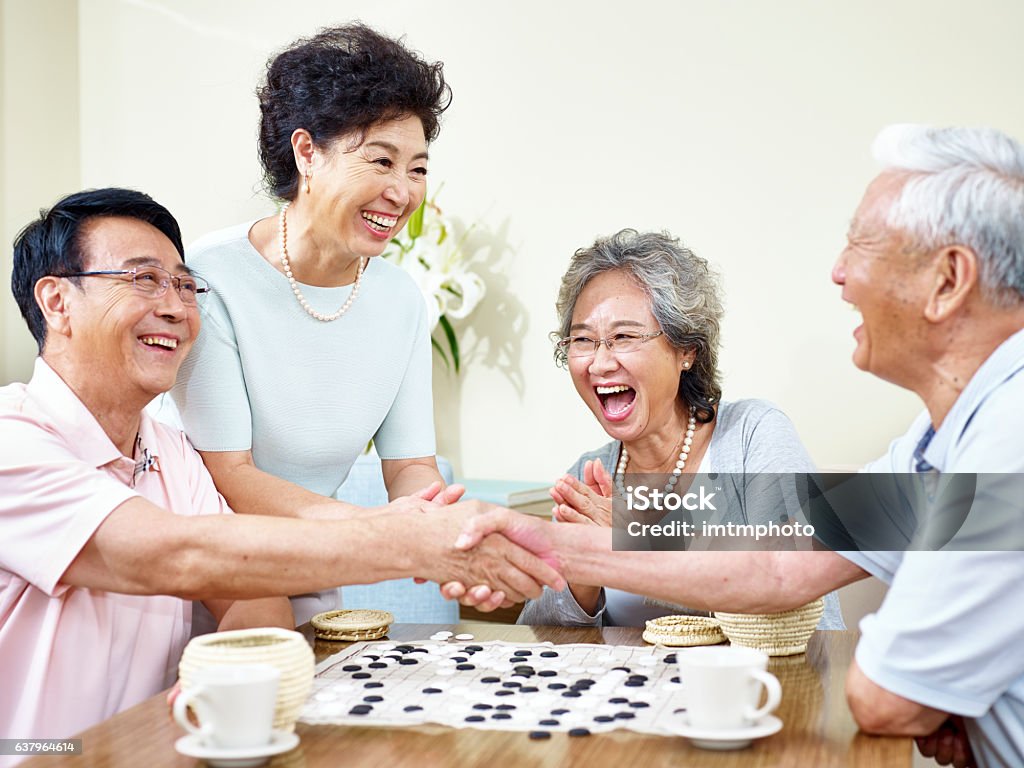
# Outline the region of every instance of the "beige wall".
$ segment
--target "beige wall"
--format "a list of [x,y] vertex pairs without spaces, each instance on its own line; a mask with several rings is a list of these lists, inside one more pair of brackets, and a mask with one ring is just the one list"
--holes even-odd
[[[486,3],[401,1],[377,4],[330,2],[89,0],[77,7],[81,185],[127,184],[150,192],[178,215],[187,238],[272,210],[260,193],[254,141],[257,111],[253,92],[268,52],[318,27],[358,16],[444,62],[456,96],[431,155],[431,183],[445,182],[443,206],[466,222],[480,221],[496,233],[480,264],[491,290],[485,305],[462,332],[468,359],[461,381],[437,370],[435,382],[440,447],[466,476],[550,478],[604,438],[563,372],[552,367],[547,339],[559,277],[572,250],[622,226],[669,229],[720,267],[728,291],[723,360],[727,399],[752,396],[774,399],[791,415],[816,460],[825,464],[859,463],[879,453],[918,410],[914,398],[855,370],[849,361],[856,318],[841,302],[828,274],[861,191],[874,172],[868,146],[879,127],[897,121],[994,125],[1024,139],[1024,111],[1018,98],[1024,51],[1018,40],[1024,9],[1016,0],[963,2],[683,2],[623,4],[591,1]],[[6,232],[55,194],[25,186],[36,170],[61,177],[67,146],[60,141],[4,167],[5,192],[22,191],[18,210],[4,205]],[[59,59],[47,33],[29,27],[13,31],[5,18],[5,84],[30,75],[9,70],[8,38],[42,45]],[[49,127],[30,111],[5,114],[4,129],[35,135]],[[8,348],[5,328],[5,379],[24,371],[23,349]]]
[[23,380],[29,377],[36,347],[10,294],[10,245],[19,230],[45,206],[80,184],[78,106],[79,91],[77,3],[73,0],[0,0],[0,179],[0,235],[4,244],[0,261],[0,345],[0,381]]

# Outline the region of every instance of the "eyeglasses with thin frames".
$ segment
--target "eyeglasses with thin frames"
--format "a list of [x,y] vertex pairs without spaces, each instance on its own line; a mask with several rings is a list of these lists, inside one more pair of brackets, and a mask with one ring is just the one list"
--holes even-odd
[[612,354],[619,354],[635,352],[646,342],[663,334],[663,331],[659,330],[642,334],[621,332],[605,338],[595,339],[583,336],[571,336],[560,339],[557,343],[558,348],[564,352],[570,358],[588,358],[596,355],[598,348],[603,343]]
[[152,266],[145,266],[130,269],[108,270],[67,273],[54,276],[67,278],[76,277],[97,277],[124,278],[130,276],[132,285],[136,291],[150,298],[156,299],[166,294],[168,288],[173,284],[183,304],[193,306],[197,304],[199,299],[210,291],[209,284],[203,279],[190,274],[174,275],[160,267]]

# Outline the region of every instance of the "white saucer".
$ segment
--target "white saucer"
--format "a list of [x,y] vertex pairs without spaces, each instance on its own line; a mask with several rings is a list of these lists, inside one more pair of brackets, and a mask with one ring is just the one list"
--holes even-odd
[[198,735],[190,734],[178,739],[175,743],[175,749],[180,753],[190,757],[201,759],[214,768],[249,768],[263,764],[272,756],[289,751],[299,744],[299,736],[292,732],[274,729],[272,733],[270,743],[261,747],[226,749],[203,745]]
[[781,730],[783,723],[780,719],[772,715],[767,715],[756,723],[748,727],[736,729],[722,730],[692,727],[684,722],[675,733],[691,740],[694,745],[700,748],[711,750],[731,750],[744,748],[750,744],[751,740],[771,735]]

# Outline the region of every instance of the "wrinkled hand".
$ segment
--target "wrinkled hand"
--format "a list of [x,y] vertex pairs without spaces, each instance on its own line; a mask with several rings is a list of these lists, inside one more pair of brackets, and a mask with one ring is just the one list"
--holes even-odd
[[951,765],[955,768],[974,768],[977,764],[973,755],[962,717],[954,715],[949,718],[933,733],[923,737],[919,737],[915,739],[918,749],[924,757],[934,758],[940,765]]
[[[434,517],[449,542],[459,539],[458,545],[443,550],[441,560],[434,569],[442,575],[431,579],[443,584],[442,593],[449,599],[459,599],[464,604],[486,611],[539,596],[544,585],[561,591],[566,585],[560,574],[557,558],[537,556],[504,535],[498,535],[497,522],[475,527],[472,521],[498,515],[504,527],[515,528],[518,517],[532,523],[526,516],[475,501],[450,506],[445,514]],[[472,543],[467,543],[464,533],[471,530]],[[467,590],[465,584],[477,585]],[[487,527],[496,527],[495,531],[488,531]]]
[[[395,501],[402,502],[403,508],[399,511],[409,511],[409,506],[422,512],[435,511],[440,506],[444,506],[458,502],[465,493],[465,486],[458,484],[452,484],[442,488],[442,482],[436,481],[425,488],[406,497],[401,497]],[[427,579],[415,577],[414,582],[418,584],[426,583]],[[420,501],[431,502],[433,506],[421,505]]]
[[550,492],[557,505],[554,511],[554,518],[561,522],[589,524],[607,527],[612,526],[612,510],[613,480],[599,459],[585,462],[583,482],[569,475],[564,475]]
[[[562,564],[550,535],[551,524],[539,519],[520,514],[501,508],[493,508],[482,514],[469,518],[455,544],[456,550],[471,550],[487,537],[498,533],[507,540],[528,551],[559,573],[562,569]],[[467,591],[447,584],[442,587],[442,594],[449,599],[457,599],[464,605],[477,607],[483,610],[494,610],[487,601],[491,599],[490,593],[485,589],[477,587]],[[559,585],[547,584],[551,588],[560,591],[566,586],[563,579]]]

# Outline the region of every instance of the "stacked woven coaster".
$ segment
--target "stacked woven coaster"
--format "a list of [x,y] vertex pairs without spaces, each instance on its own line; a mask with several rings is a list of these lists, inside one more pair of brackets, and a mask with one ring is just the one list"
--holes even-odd
[[332,641],[358,641],[375,640],[385,636],[394,620],[394,616],[388,611],[365,609],[344,609],[321,613],[313,616],[310,622],[313,627],[317,638]]
[[644,641],[652,644],[677,647],[711,645],[724,642],[726,638],[722,631],[716,618],[681,615],[674,615],[657,618],[646,622],[646,628],[642,636]]
[[760,649],[772,656],[785,656],[804,653],[824,610],[823,599],[818,599],[797,609],[773,614],[740,614],[716,612],[715,616],[721,626],[722,631],[732,644]]

